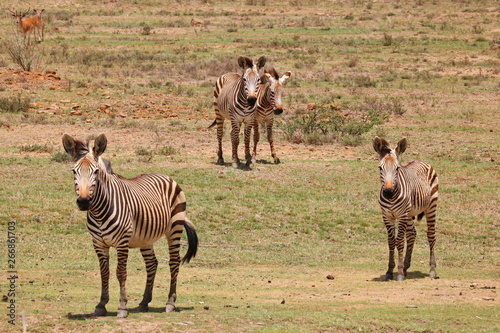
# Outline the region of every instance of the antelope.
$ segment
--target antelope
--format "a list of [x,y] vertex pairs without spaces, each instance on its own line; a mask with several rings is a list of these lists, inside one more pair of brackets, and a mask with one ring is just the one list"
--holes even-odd
[[37,19],[36,26],[35,26],[38,31],[38,33],[40,41],[43,41],[44,39],[44,29],[45,21],[41,16],[44,11],[44,9],[39,10],[35,9],[33,9],[34,12],[36,16],[34,17]]
[[19,29],[24,35],[24,42],[26,42],[26,36],[28,33],[28,44],[29,42],[29,38],[30,38],[29,34],[32,30],[33,32],[33,36],[36,41],[35,28],[38,24],[39,18],[38,16],[28,17],[26,17],[26,15],[29,11],[30,9],[23,13],[21,12],[13,12],[13,11],[9,9],[9,10],[12,14],[12,16],[16,18],[16,24],[18,25]]

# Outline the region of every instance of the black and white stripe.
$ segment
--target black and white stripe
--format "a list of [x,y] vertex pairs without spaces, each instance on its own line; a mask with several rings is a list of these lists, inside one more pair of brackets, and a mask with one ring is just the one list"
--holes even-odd
[[285,82],[292,76],[290,71],[286,72],[280,79],[278,72],[273,68],[265,70],[260,89],[257,98],[257,103],[255,121],[253,126],[254,136],[254,142],[252,158],[255,162],[257,153],[257,146],[260,138],[259,125],[265,125],[267,132],[267,137],[270,147],[274,163],[278,164],[280,161],[276,153],[274,145],[273,133],[274,115],[278,115],[283,112],[282,99],[283,91]]
[[[394,249],[398,249],[398,281],[403,281],[410,266],[412,253],[416,235],[414,220],[415,216],[420,220],[425,214],[427,223],[427,236],[430,249],[430,278],[436,278],[436,264],[434,252],[434,247],[436,239],[435,231],[436,213],[438,194],[438,176],[430,164],[420,161],[416,161],[400,164],[397,158],[406,150],[407,142],[405,138],[399,141],[396,149],[391,149],[388,141],[375,136],[373,147],[380,157],[379,169],[382,186],[380,192],[379,201],[382,211],[383,219],[388,232],[389,260],[386,280],[392,280],[395,266]],[[406,254],[403,261],[403,255],[406,238]],[[396,222],[398,224],[396,236]]]
[[257,97],[260,86],[260,78],[259,71],[265,64],[266,60],[265,56],[261,56],[255,65],[252,59],[245,57],[239,57],[238,64],[244,71],[243,75],[235,73],[228,73],[219,77],[215,85],[214,94],[214,107],[216,118],[209,128],[217,124],[218,154],[218,159],[217,163],[223,165],[224,163],[222,148],[223,125],[226,119],[231,121],[231,136],[233,167],[237,168],[239,164],[238,151],[240,126],[244,122],[245,157],[247,161],[247,165],[251,165],[250,142],[251,129],[254,123]]
[[[126,317],[128,313],[125,286],[127,275],[126,268],[129,248],[139,248],[146,264],[147,280],[143,298],[137,310],[144,312],[148,311],[148,305],[152,298],[152,290],[158,264],[152,245],[165,234],[169,245],[171,282],[168,301],[166,307],[167,312],[173,311],[175,307],[177,278],[180,262],[188,262],[196,255],[198,243],[195,227],[187,218],[185,213],[186,201],[184,193],[175,181],[169,177],[159,174],[143,174],[128,180],[112,172],[109,162],[103,160],[100,156],[106,149],[107,139],[103,133],[95,139],[93,148],[89,150],[89,144],[75,139],[65,133],[62,139],[65,150],[74,158],[75,163],[73,167],[77,204],[80,209],[87,211],[87,227],[92,237],[93,245],[99,259],[101,275],[101,298],[93,314],[100,316],[106,315],[106,305],[109,299],[109,247],[117,248],[117,276],[120,286],[120,305],[118,309],[118,317]],[[181,259],[179,255],[181,234],[185,228],[187,233],[189,246],[186,255]]]

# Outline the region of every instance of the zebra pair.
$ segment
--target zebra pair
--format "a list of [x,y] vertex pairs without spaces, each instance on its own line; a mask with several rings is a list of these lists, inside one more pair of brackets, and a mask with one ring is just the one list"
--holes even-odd
[[[107,139],[103,133],[94,140],[94,145],[91,150],[88,142],[82,142],[66,134],[62,138],[64,148],[74,159],[73,174],[78,207],[87,212],[87,224],[100,265],[101,279],[101,297],[93,315],[102,316],[107,314],[106,305],[109,300],[109,247],[116,247],[118,262],[116,273],[120,286],[120,305],[117,313],[117,317],[127,317],[128,313],[125,284],[127,276],[126,268],[129,248],[140,248],[147,269],[147,279],[143,298],[137,309],[142,312],[148,311],[158,264],[152,245],[165,234],[169,245],[170,258],[169,263],[171,275],[169,296],[165,310],[169,312],[175,309],[177,277],[181,262],[188,262],[197,255],[198,239],[194,225],[186,218],[186,200],[183,192],[175,181],[168,177],[160,174],[143,174],[131,179],[123,178],[112,171],[111,164],[100,157],[107,147]],[[402,139],[395,149],[391,149],[389,144],[386,140],[376,137],[373,142],[373,146],[380,156],[380,177],[382,184],[379,199],[384,221],[388,232],[389,256],[389,266],[386,276],[386,281],[392,279],[395,265],[394,250],[397,245],[399,259],[398,264],[398,281],[404,280],[407,270],[410,266],[411,258],[416,232],[413,219],[416,215],[420,219],[426,214],[428,229],[427,233],[430,250],[430,278],[437,278],[435,269],[436,265],[434,254],[436,209],[438,194],[438,178],[432,167],[425,162],[415,161],[399,165],[398,158],[406,149],[407,143],[406,139]],[[188,249],[183,259],[179,257],[180,239],[184,228],[186,229],[188,240]],[[403,261],[405,237],[407,242],[407,251]],[[397,239],[395,226],[399,219]]]
[[[248,166],[255,162],[257,151],[257,145],[260,138],[259,129],[259,124],[265,124],[267,131],[267,135],[274,163],[281,163],[275,152],[272,129],[274,121],[274,114],[281,114],[283,110],[281,99],[285,82],[291,76],[291,72],[287,72],[280,78],[278,74],[274,68],[264,70],[264,75],[260,76],[259,72],[265,65],[267,60],[265,56],[261,56],[255,64],[251,58],[240,56],[237,63],[244,71],[242,75],[235,73],[228,73],[219,77],[216,82],[214,92],[214,107],[216,118],[209,128],[217,125],[218,153],[217,164],[224,165],[222,146],[224,120],[229,120],[231,124],[232,166],[236,168],[241,164],[238,156],[239,136],[241,125],[244,124],[244,140],[246,165]],[[250,151],[250,140],[252,127],[254,131],[254,145],[252,155]]]

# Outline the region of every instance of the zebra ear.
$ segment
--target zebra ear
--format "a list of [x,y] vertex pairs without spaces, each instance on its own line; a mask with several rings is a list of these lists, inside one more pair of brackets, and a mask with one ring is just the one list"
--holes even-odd
[[390,152],[390,146],[388,142],[384,139],[377,136],[376,136],[373,141],[373,147],[376,152],[379,153],[379,154],[381,158]]
[[280,82],[283,84],[289,79],[292,73],[289,71],[287,72],[281,77]]
[[267,60],[265,56],[263,55],[258,59],[257,66],[258,70],[259,70],[265,66]]
[[404,138],[399,141],[397,146],[396,149],[396,155],[398,156],[404,153],[406,149],[407,145],[407,141],[406,138]]
[[238,65],[242,68],[244,69],[253,67],[253,62],[250,58],[241,56],[238,59]]
[[76,146],[75,141],[70,135],[66,134],[64,134],[62,138],[62,142],[65,150],[68,154],[74,158],[76,157]]
[[107,145],[107,139],[105,135],[104,134],[100,134],[95,140],[94,142],[93,153],[95,157],[97,157],[101,155],[105,150]]

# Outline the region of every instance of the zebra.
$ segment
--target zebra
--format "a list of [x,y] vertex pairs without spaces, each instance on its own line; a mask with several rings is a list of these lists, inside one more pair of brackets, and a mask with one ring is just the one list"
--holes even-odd
[[233,167],[237,168],[240,162],[238,155],[239,135],[241,124],[245,124],[244,132],[245,150],[245,157],[247,161],[247,166],[251,165],[250,142],[251,128],[254,122],[257,97],[260,86],[260,79],[259,70],[264,67],[266,60],[266,56],[261,56],[255,64],[251,58],[240,56],[238,59],[238,64],[244,71],[243,75],[235,73],[228,73],[221,76],[217,79],[214,90],[214,107],[216,118],[209,128],[217,125],[218,153],[218,159],[217,164],[224,165],[222,146],[223,126],[226,119],[231,120],[231,136]]
[[[147,312],[149,303],[152,299],[152,290],[158,264],[152,245],[165,234],[169,245],[170,259],[169,263],[171,276],[169,296],[165,311],[170,312],[175,310],[177,277],[180,263],[189,262],[197,253],[198,239],[195,227],[185,216],[186,202],[184,193],[176,182],[169,177],[159,174],[144,174],[128,179],[114,173],[109,162],[100,157],[107,147],[106,135],[102,134],[95,138],[93,148],[89,149],[89,142],[82,142],[64,133],[62,140],[65,150],[73,159],[75,163],[73,167],[75,190],[78,197],[76,202],[79,209],[87,212],[87,227],[92,237],[93,246],[99,260],[101,279],[101,297],[93,316],[103,316],[107,314],[106,305],[109,300],[109,247],[116,247],[118,261],[116,273],[120,287],[120,303],[116,317],[126,318],[128,314],[125,284],[127,276],[126,268],[129,248],[139,248],[146,265],[147,279],[143,298],[138,307],[138,312]],[[181,237],[183,228],[187,230],[188,250],[182,260],[179,255]]]
[[280,161],[276,154],[273,138],[273,131],[274,115],[278,115],[282,113],[283,109],[281,100],[283,92],[283,87],[285,83],[291,76],[291,71],[286,72],[280,79],[278,72],[273,68],[265,69],[263,78],[261,78],[262,84],[257,97],[257,104],[255,120],[253,127],[254,135],[253,139],[254,143],[252,159],[255,163],[257,152],[257,146],[260,137],[259,130],[259,124],[265,124],[267,131],[267,136],[271,151],[272,156],[275,164],[279,164]]
[[[430,251],[430,278],[437,278],[434,250],[436,239],[435,231],[436,211],[438,196],[438,176],[430,164],[420,161],[413,161],[400,164],[397,158],[406,150],[407,144],[406,137],[400,140],[395,149],[391,149],[389,142],[382,138],[375,137],[373,141],[373,147],[380,157],[379,167],[382,186],[380,190],[379,201],[383,218],[388,234],[389,257],[388,270],[384,280],[392,280],[395,265],[394,250],[397,246],[398,256],[398,281],[403,281],[410,266],[413,247],[416,235],[416,229],[414,223],[415,216],[419,221],[426,215],[427,227],[427,235]],[[403,263],[403,254],[406,234],[406,255]],[[396,238],[396,221],[399,221]]]

